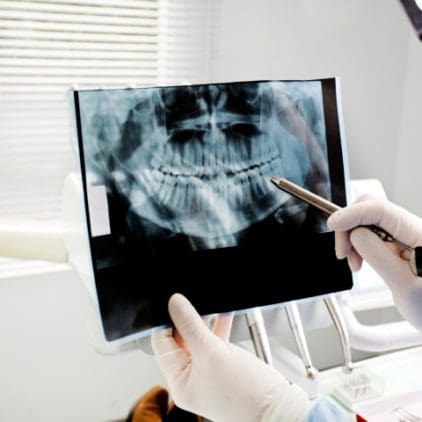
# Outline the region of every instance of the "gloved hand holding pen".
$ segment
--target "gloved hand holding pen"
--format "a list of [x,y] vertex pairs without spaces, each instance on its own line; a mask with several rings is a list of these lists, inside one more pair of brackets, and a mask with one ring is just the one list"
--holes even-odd
[[366,196],[359,199],[353,204],[332,214],[327,221],[328,226],[335,231],[336,256],[340,259],[347,258],[351,271],[359,271],[363,260],[367,261],[384,280],[392,292],[395,303],[403,317],[413,324],[417,329],[422,330],[422,278],[415,276],[410,269],[408,261],[401,256],[402,249],[395,243],[385,242],[370,230],[359,226],[374,224],[384,229],[399,241],[413,248],[422,245],[422,219],[414,215],[402,208],[384,199],[378,198],[370,198]]

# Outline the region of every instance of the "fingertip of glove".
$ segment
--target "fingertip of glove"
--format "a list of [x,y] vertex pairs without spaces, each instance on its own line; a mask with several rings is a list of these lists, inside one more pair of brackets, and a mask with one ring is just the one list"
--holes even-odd
[[202,320],[189,300],[182,294],[177,293],[172,295],[170,299],[169,298],[168,308],[170,316],[175,326],[178,330],[182,336],[187,335],[186,330],[191,327],[195,326],[199,324],[200,326],[204,325],[205,326]]
[[355,252],[351,252],[347,257],[349,267],[352,272],[357,272],[361,269],[362,265],[362,260],[359,255],[358,256]]
[[340,241],[342,239],[337,240],[336,238],[335,250],[335,254],[337,259],[339,260],[343,260],[347,256],[350,251],[351,247],[350,242],[345,243]]
[[343,260],[347,255],[345,251],[336,249],[335,251],[336,257],[339,260]]
[[174,293],[170,298],[168,304],[169,310],[172,310],[179,307],[187,302],[187,299],[182,294],[178,293]]
[[341,218],[341,211],[338,211],[333,214],[327,219],[327,225],[329,229],[335,230],[337,227],[338,223]]
[[354,272],[358,271],[358,268],[356,264],[352,258],[348,256],[347,258],[348,264],[349,267],[352,272]]

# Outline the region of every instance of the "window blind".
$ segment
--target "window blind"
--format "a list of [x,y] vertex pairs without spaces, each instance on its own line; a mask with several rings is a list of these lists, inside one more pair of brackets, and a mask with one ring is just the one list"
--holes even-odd
[[214,71],[219,59],[218,39],[219,35],[219,23],[221,11],[220,0],[160,0],[159,27],[159,67],[158,82],[162,84],[173,83],[205,83],[214,80]]
[[114,0],[46,0],[42,1],[0,1],[0,191],[2,199],[0,203],[0,216],[25,216],[46,219],[57,219],[60,212],[62,186],[65,175],[76,167],[70,139],[67,93],[73,83],[82,88],[152,84],[156,82],[158,62],[158,1]]
[[[48,0],[0,1],[0,217],[24,217],[56,221],[60,218],[62,189],[65,176],[78,166],[72,146],[68,105],[68,90],[75,85],[81,88],[116,87],[206,81],[212,78],[212,64],[215,59],[215,31],[219,6],[219,0]],[[7,271],[13,272],[14,265],[7,259]],[[4,261],[0,259],[0,271]]]

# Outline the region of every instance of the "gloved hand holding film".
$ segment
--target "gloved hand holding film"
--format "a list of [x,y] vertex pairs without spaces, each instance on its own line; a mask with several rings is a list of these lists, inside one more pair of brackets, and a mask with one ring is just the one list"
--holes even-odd
[[304,421],[310,409],[310,403],[306,395],[299,387],[292,385],[277,371],[247,351],[228,342],[231,323],[226,317],[220,317],[214,325],[214,332],[210,330],[187,299],[180,294],[176,294],[169,300],[169,311],[178,334],[182,337],[182,342],[171,328],[152,334],[152,346],[160,367],[167,380],[173,398],[179,407],[217,422],[233,421],[254,422],[275,420],[292,421]]
[[404,209],[384,199],[376,198],[361,197],[353,204],[334,213],[327,221],[328,226],[335,231],[336,256],[340,259],[347,258],[351,271],[358,271],[364,259],[382,277],[392,292],[395,303],[403,317],[413,324],[417,329],[422,330],[422,278],[413,274],[409,266],[408,260],[403,258],[403,248],[395,242],[385,242],[373,232],[361,226],[375,225],[384,229],[393,236],[396,240],[413,248],[422,245],[422,219],[408,212]]

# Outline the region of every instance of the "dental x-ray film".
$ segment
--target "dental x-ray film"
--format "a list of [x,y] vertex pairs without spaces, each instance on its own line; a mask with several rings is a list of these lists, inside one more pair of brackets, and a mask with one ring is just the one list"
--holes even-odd
[[105,338],[109,341],[122,341],[150,333],[152,329],[170,323],[166,303],[173,292],[180,292],[187,296],[202,315],[237,311],[346,290],[352,287],[352,279],[346,263],[335,258],[333,233],[327,230],[325,214],[277,189],[270,181],[272,176],[286,178],[340,205],[346,205],[345,176],[336,79],[303,81],[263,81],[143,88],[73,91],[75,117],[84,189],[90,248],[98,302]]

